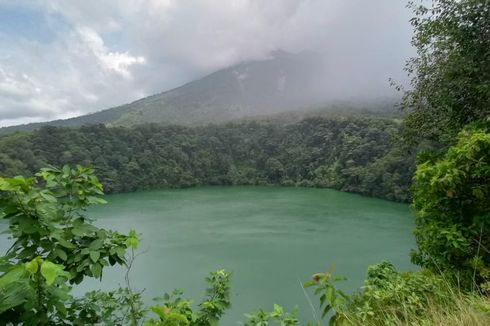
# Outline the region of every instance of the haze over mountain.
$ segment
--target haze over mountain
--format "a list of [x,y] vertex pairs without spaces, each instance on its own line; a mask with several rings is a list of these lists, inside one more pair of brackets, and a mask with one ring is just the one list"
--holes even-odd
[[[304,110],[313,109],[337,103],[339,99],[335,81],[329,78],[328,67],[323,57],[313,52],[305,51],[295,54],[277,50],[268,59],[244,62],[218,71],[174,89],[141,99],[131,103],[75,118],[0,128],[1,133],[17,130],[33,130],[45,125],[60,126],[80,126],[90,124],[104,124],[110,126],[129,126],[147,123],[156,123],[190,125],[216,123],[249,117],[261,116],[301,109]],[[353,104],[358,104],[376,100],[364,98],[351,99]]]

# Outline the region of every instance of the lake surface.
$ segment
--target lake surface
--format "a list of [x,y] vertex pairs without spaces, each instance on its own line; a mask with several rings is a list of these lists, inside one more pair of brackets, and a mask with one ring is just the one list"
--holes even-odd
[[[186,295],[197,300],[202,297],[205,286],[204,279],[208,272],[223,268],[232,272],[232,308],[222,321],[222,325],[235,325],[244,320],[243,314],[261,307],[271,310],[274,302],[290,309],[298,304],[303,318],[313,320],[313,314],[300,283],[309,279],[313,273],[325,271],[331,264],[335,264],[337,274],[344,275],[350,279],[341,286],[347,291],[352,291],[361,286],[365,277],[367,266],[385,259],[391,260],[401,269],[412,269],[409,259],[409,251],[415,244],[412,234],[413,222],[408,205],[325,189],[274,187],[204,187],[178,190],[166,190],[112,195],[107,197],[110,204],[96,207],[89,211],[90,216],[97,218],[97,224],[126,232],[133,228],[142,234],[141,255],[137,259],[131,275],[134,288],[145,289],[144,296],[148,300],[177,288],[183,288]],[[103,284],[92,282],[87,287],[110,289],[124,280],[119,270],[105,272]],[[316,306],[318,300],[308,290],[308,294]]]
[[[144,296],[148,303],[152,303],[151,299],[175,288],[182,288],[186,297],[198,300],[202,297],[205,287],[204,279],[209,272],[222,268],[232,272],[232,308],[223,319],[221,325],[237,325],[237,321],[244,321],[243,314],[260,308],[272,309],[274,303],[284,305],[287,310],[299,305],[303,320],[315,320],[301,284],[317,272],[323,272],[333,263],[337,274],[349,277],[340,287],[347,291],[352,291],[362,286],[367,267],[384,259],[390,260],[401,269],[414,269],[409,260],[409,252],[415,245],[412,234],[413,222],[408,205],[325,189],[276,187],[204,187],[188,189],[140,192],[107,196],[108,204],[89,209],[88,215],[97,219],[96,224],[125,232],[133,229],[142,234],[141,254],[137,259],[131,273],[133,288],[145,289]],[[98,288],[108,290],[125,282],[122,270],[113,268],[104,271],[103,283],[93,280],[83,285],[83,290]],[[316,307],[318,300],[308,290],[308,294]]]

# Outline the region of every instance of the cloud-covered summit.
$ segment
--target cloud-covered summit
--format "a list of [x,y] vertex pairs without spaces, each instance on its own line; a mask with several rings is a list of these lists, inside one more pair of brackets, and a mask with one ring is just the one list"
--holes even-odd
[[0,125],[5,125],[70,117],[114,106],[179,85],[221,68],[243,61],[265,58],[278,48],[293,52],[309,49],[323,54],[330,67],[330,81],[336,84],[339,93],[346,97],[373,93],[389,94],[388,77],[403,78],[403,62],[412,53],[409,44],[411,31],[408,21],[410,14],[405,7],[405,1],[381,0],[370,1],[356,0],[127,0],[76,0],[72,1],[54,0],[0,0]]

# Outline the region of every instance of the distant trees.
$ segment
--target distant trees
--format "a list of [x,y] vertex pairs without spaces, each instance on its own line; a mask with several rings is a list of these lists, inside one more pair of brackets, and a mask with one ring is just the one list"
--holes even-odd
[[488,0],[433,0],[431,6],[410,4],[414,12],[411,22],[415,30],[412,42],[417,51],[417,56],[408,61],[406,68],[412,78],[411,89],[406,92],[401,106],[410,112],[405,120],[408,139],[417,142],[427,139],[444,146],[454,143],[457,133],[466,125],[490,115],[490,4]]
[[120,192],[161,187],[186,187],[198,185],[252,185],[271,184],[327,187],[400,201],[407,201],[411,175],[414,169],[414,157],[397,149],[394,140],[400,132],[400,126],[394,121],[385,117],[347,116],[316,117],[288,123],[276,122],[245,122],[194,128],[173,126],[145,125],[132,128],[107,128],[103,126],[90,126],[74,129],[47,127],[35,132],[13,134],[0,137],[0,175],[32,174],[38,169],[48,164],[56,166],[82,164],[93,167],[107,192]]

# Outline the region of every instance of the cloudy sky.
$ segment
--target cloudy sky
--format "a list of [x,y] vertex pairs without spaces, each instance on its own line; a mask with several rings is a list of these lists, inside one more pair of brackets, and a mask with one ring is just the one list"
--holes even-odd
[[412,31],[409,23],[410,11],[405,8],[406,0],[123,0],[0,0],[0,126],[71,117],[111,107],[178,86],[208,73],[241,61],[264,58],[277,48],[289,51],[313,50],[324,54],[331,65],[355,79],[389,89],[388,76],[403,81],[403,63],[413,52],[409,44]]

